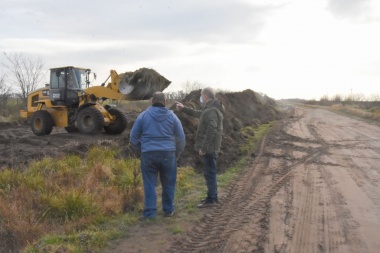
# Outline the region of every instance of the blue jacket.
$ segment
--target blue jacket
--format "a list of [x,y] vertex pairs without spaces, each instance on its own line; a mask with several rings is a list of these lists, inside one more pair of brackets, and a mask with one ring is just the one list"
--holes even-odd
[[136,151],[142,152],[159,151],[176,151],[177,158],[184,150],[185,144],[185,137],[181,122],[173,112],[164,107],[156,106],[151,106],[139,115],[134,124],[130,133],[130,141]]

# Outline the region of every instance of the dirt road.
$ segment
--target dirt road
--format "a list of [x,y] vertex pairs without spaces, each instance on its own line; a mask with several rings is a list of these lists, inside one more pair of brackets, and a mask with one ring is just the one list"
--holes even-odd
[[[290,252],[294,253],[327,252],[357,253],[362,252],[379,252],[380,246],[379,234],[380,230],[380,131],[379,127],[320,109],[308,109],[296,108],[294,115],[263,141],[259,152],[240,178],[230,187],[222,193],[220,205],[213,209],[206,210],[204,215],[189,232],[177,239],[170,245],[156,243],[153,248],[148,246],[155,239],[141,241],[141,230],[138,238],[129,238],[127,243],[111,252],[161,252]],[[138,243],[144,244],[143,249],[138,247]],[[161,238],[161,242],[172,241]]]

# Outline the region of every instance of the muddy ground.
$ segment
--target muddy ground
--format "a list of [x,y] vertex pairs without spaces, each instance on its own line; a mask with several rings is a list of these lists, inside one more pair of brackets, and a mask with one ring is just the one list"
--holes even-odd
[[[220,203],[216,208],[199,210],[187,216],[177,213],[166,221],[148,226],[137,224],[128,231],[125,238],[106,249],[106,253],[137,252],[273,252],[279,253],[292,252],[352,252],[378,252],[380,245],[378,238],[380,231],[380,130],[378,126],[335,114],[326,110],[295,107],[291,114],[281,119],[274,111],[272,118],[278,118],[278,124],[262,142],[260,148],[239,177],[227,188],[220,192]],[[12,165],[25,164],[34,159],[46,156],[57,156],[71,152],[83,155],[91,145],[125,145],[128,141],[128,130],[120,136],[111,136],[103,134],[93,137],[67,133],[55,130],[50,136],[34,137],[26,126],[15,128],[7,126],[0,131],[0,152],[2,165]],[[230,108],[225,121],[226,128],[223,153],[220,157],[219,164],[222,168],[233,161],[238,155],[233,147],[244,139],[239,128],[245,125],[262,123],[275,107],[269,106],[274,101],[266,100],[250,90],[238,94],[226,95],[220,98]],[[195,122],[179,114],[184,126],[188,139],[188,145],[181,163],[198,164],[192,152],[192,137]],[[198,94],[187,97],[187,104],[197,106]],[[178,226],[184,229],[183,233],[175,234],[167,227]]]
[[[5,123],[0,123],[0,168],[8,167],[15,168],[23,168],[34,160],[46,157],[57,157],[72,154],[84,156],[90,147],[99,145],[108,146],[114,146],[122,148],[119,157],[128,157],[137,155],[131,149],[129,145],[129,133],[132,126],[139,113],[135,111],[131,111],[127,107],[119,109],[124,111],[128,119],[128,127],[121,135],[108,135],[103,132],[95,136],[90,136],[77,133],[68,133],[63,129],[54,128],[51,134],[47,136],[35,136],[28,125],[13,125]],[[250,90],[246,90],[241,92],[218,94],[218,98],[222,101],[226,109],[224,123],[224,143],[229,143],[229,145],[224,145],[219,160],[219,173],[227,168],[238,159],[239,145],[244,142],[245,137],[241,131],[242,126],[253,125],[258,125],[279,118],[280,112],[276,109],[274,100]],[[201,167],[201,162],[198,156],[195,155],[194,146],[194,137],[198,120],[187,116],[180,112],[176,112],[182,123],[186,136],[186,146],[185,151],[179,159],[179,166],[191,166],[200,171]],[[186,105],[198,109],[200,108],[199,98],[200,94],[200,90],[193,92],[182,101]],[[174,109],[174,102],[167,105]]]
[[[238,252],[242,253],[253,252],[283,253],[288,252],[304,253],[309,252],[374,253],[379,252],[380,244],[378,237],[380,230],[380,130],[378,126],[335,114],[324,109],[315,109],[295,108],[292,115],[282,120],[262,142],[256,157],[251,159],[250,163],[232,185],[221,192],[220,206],[210,209],[199,209],[191,218],[179,213],[166,222],[145,227],[141,224],[137,225],[127,234],[127,238],[106,250],[107,253],[135,252]],[[187,230],[178,236],[168,232],[168,228],[175,222]]]

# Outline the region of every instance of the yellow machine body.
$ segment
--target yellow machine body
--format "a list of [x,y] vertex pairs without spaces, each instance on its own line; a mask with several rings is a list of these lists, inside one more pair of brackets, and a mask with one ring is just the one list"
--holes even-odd
[[99,133],[103,128],[107,133],[114,134],[118,134],[124,131],[127,125],[127,120],[125,115],[119,110],[108,105],[103,106],[102,104],[106,99],[117,100],[137,100],[150,98],[154,92],[163,90],[171,83],[152,69],[146,69],[142,68],[135,72],[127,72],[123,74],[119,74],[114,70],[110,71],[110,81],[107,85],[95,86],[89,87],[91,70],[89,69],[68,66],[66,67],[54,68],[50,69],[50,84],[46,87],[38,89],[28,94],[27,105],[27,110],[20,110],[20,117],[28,119],[32,129],[36,135],[46,135],[51,133],[53,127],[63,127],[69,132],[73,132],[78,131],[87,134],[94,134]]

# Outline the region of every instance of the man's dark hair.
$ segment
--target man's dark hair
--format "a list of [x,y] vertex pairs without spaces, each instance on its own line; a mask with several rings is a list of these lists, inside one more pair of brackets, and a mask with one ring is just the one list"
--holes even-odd
[[165,94],[161,92],[155,92],[153,95],[152,100],[152,104],[161,104],[165,105]]

